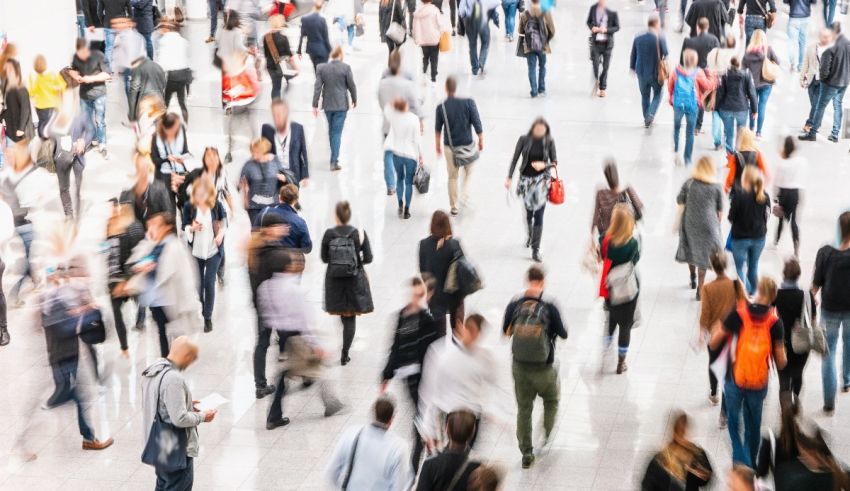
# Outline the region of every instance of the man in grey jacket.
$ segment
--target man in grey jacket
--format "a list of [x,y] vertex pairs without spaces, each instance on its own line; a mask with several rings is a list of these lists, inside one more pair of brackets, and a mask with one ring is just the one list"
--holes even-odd
[[339,153],[342,133],[349,106],[348,92],[351,96],[351,108],[357,108],[357,94],[352,71],[350,66],[343,62],[343,49],[337,45],[331,53],[331,60],[327,63],[321,64],[317,69],[312,105],[314,117],[318,116],[319,102],[322,98],[322,109],[325,113],[328,122],[330,146],[331,148],[330,171],[338,171],[342,168],[339,164]]
[[[389,55],[388,72],[379,83],[378,92],[378,100],[382,113],[385,107],[396,99],[401,98],[407,102],[410,112],[416,115],[420,121],[420,133],[424,132],[422,124],[424,115],[422,111],[418,92],[414,83],[400,73],[401,61],[399,52],[395,50]],[[388,195],[394,195],[396,179],[391,150],[385,150],[383,154],[384,166],[384,175]],[[389,122],[383,117],[382,130],[385,140],[389,131]]]
[[175,339],[167,357],[159,359],[142,372],[142,395],[144,443],[148,441],[153,423],[157,412],[164,422],[186,430],[188,434],[186,453],[186,468],[168,473],[156,467],[157,484],[155,489],[191,489],[193,482],[193,459],[197,458],[199,446],[197,427],[203,422],[211,422],[217,414],[216,410],[201,412],[195,410],[191,393],[181,371],[189,367],[198,358],[198,347],[187,337],[181,336]]
[[826,107],[831,101],[834,108],[834,121],[831,133],[828,138],[832,143],[837,143],[840,129],[842,124],[842,117],[843,99],[847,88],[850,83],[850,41],[841,32],[840,24],[836,22],[831,26],[834,34],[832,46],[824,51],[820,61],[819,73],[821,81],[817,105],[812,120],[812,125],[808,133],[798,136],[799,140],[810,141],[815,141],[818,130],[822,122]]

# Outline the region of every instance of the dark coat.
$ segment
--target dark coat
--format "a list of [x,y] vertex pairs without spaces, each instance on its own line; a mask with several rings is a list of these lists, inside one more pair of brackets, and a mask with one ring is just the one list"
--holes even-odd
[[[516,167],[517,162],[521,157],[522,161],[519,170],[521,175],[523,171],[530,164],[529,159],[529,153],[534,140],[527,135],[523,135],[518,139],[509,169],[508,179],[512,177]],[[543,142],[544,160],[548,168],[551,165],[557,162],[557,155],[554,140],[548,133],[544,138]]]
[[757,98],[754,85],[751,74],[748,70],[743,70],[731,68],[721,77],[717,92],[715,110],[732,112],[747,111],[751,114],[757,113]]
[[143,61],[130,70],[130,74],[131,80],[128,92],[128,102],[129,110],[128,117],[132,122],[137,120],[139,103],[147,95],[157,95],[160,99],[164,100],[166,81],[166,75],[163,69],[156,63],[147,58],[143,58]]
[[326,265],[329,261],[329,251],[331,239],[342,236],[351,236],[354,240],[359,263],[356,275],[350,278],[337,278],[326,275],[325,282],[324,307],[326,312],[332,315],[354,315],[372,312],[374,308],[368,279],[363,266],[372,262],[373,256],[366,233],[362,231],[362,243],[360,230],[348,225],[332,227],[325,232],[321,245],[321,259]]
[[298,54],[302,54],[302,44],[305,37],[307,38],[307,44],[306,51],[308,55],[322,58],[326,58],[330,55],[331,47],[328,32],[328,28],[327,23],[322,16],[315,12],[305,16],[301,20],[301,28],[299,36],[298,49]]
[[[292,183],[299,187],[300,181],[309,178],[309,167],[306,142],[303,127],[300,123],[290,122],[290,133],[289,170],[293,173],[297,182]],[[263,124],[261,131],[261,136],[271,142],[272,145],[270,153],[277,155],[275,132],[274,126],[269,124]]]
[[[387,42],[386,33],[392,21],[404,25],[405,23],[405,18],[403,8],[404,0],[387,0],[389,1],[379,3],[379,33],[381,42]],[[395,7],[393,10],[393,4]]]
[[447,309],[454,309],[462,299],[459,295],[445,293],[444,289],[449,267],[455,258],[463,256],[464,254],[459,242],[453,238],[446,240],[438,250],[437,245],[439,241],[438,237],[430,236],[419,242],[419,270],[423,275],[428,274],[435,279],[435,290],[429,304],[436,314]]
[[720,41],[716,36],[709,32],[692,37],[686,38],[684,39],[680,56],[680,65],[684,65],[683,58],[683,54],[686,49],[693,49],[698,54],[698,67],[703,69],[707,67],[707,58],[709,53],[714,49],[720,47]]
[[698,36],[697,27],[698,20],[703,17],[707,18],[709,22],[709,27],[708,32],[713,35],[719,40],[724,39],[725,35],[725,24],[727,21],[727,7],[722,0],[695,0],[689,9],[685,18],[685,22],[690,28],[690,34],[692,38]]
[[631,52],[630,65],[630,69],[634,71],[638,78],[646,80],[657,79],[658,73],[658,69],[659,53],[662,58],[668,56],[668,50],[666,40],[663,36],[658,36],[652,32],[648,31],[634,38]]
[[[607,38],[608,50],[614,47],[614,34],[619,31],[620,27],[619,20],[617,12],[606,8],[607,18],[608,16]],[[598,4],[595,4],[590,7],[586,23],[588,28],[598,27],[596,19],[596,15]]]
[[850,83],[850,41],[842,34],[838,36],[833,46],[826,50],[821,57],[820,74],[820,78],[822,82],[834,87],[847,87]]
[[153,32],[160,16],[160,12],[154,0],[139,0],[133,7],[133,18],[136,24],[136,30],[142,34],[149,34]]
[[146,220],[150,217],[156,214],[166,212],[175,213],[174,201],[171,196],[169,191],[161,181],[154,179],[149,185],[141,200],[137,201],[133,186],[123,191],[120,196],[119,203],[128,203],[133,205],[136,218],[147,227]]
[[98,0],[98,12],[102,18],[104,27],[111,28],[111,20],[118,18],[132,18],[132,9],[130,0]]

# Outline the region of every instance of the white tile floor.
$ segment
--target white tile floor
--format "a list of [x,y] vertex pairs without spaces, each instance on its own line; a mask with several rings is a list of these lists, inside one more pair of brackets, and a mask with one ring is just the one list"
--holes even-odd
[[[671,409],[684,408],[694,419],[694,438],[708,450],[718,472],[730,467],[729,437],[715,425],[718,411],[707,402],[706,354],[690,349],[698,307],[687,287],[687,268],[672,261],[677,241],[671,230],[675,194],[688,171],[672,167],[671,110],[663,103],[653,131],[642,129],[637,88],[627,71],[628,47],[652,6],[617,0],[623,28],[617,37],[607,99],[591,99],[586,44],[585,5],[563,4],[555,10],[557,33],[549,63],[548,99],[529,100],[524,63],[514,56],[514,48],[494,31],[486,80],[471,78],[463,39],[455,38],[455,51],[440,57],[440,81],[449,73],[459,77],[461,94],[475,96],[485,125],[486,147],[472,183],[474,202],[455,222],[456,234],[483,272],[488,287],[468,300],[468,308],[498,322],[505,304],[522,286],[522,274],[530,262],[522,243],[520,203],[505,194],[502,184],[516,139],[540,114],[549,120],[558,145],[560,166],[567,185],[567,204],[547,209],[543,251],[549,273],[548,291],[560,301],[571,337],[558,348],[562,381],[562,400],[553,449],[530,470],[521,471],[511,415],[496,413],[485,422],[476,452],[480,458],[500,464],[507,472],[507,489],[634,489],[645,464],[665,434]],[[388,343],[392,313],[404,303],[403,281],[415,273],[416,241],[425,235],[432,210],[447,207],[444,164],[425,146],[434,177],[430,194],[415,197],[410,221],[397,220],[394,200],[383,193],[379,108],[374,96],[387,51],[377,42],[375,4],[367,5],[367,34],[349,57],[359,88],[360,106],[349,114],[343,138],[343,171],[332,175],[327,169],[326,125],[309,114],[312,80],[309,67],[290,93],[294,118],[306,126],[310,141],[311,183],[303,192],[304,214],[316,239],[332,222],[332,207],[339,198],[353,202],[354,223],[369,232],[376,258],[369,268],[376,312],[360,318],[350,366],[333,368],[330,374],[352,411],[324,420],[320,401],[313,391],[293,393],[284,403],[293,424],[269,433],[263,426],[269,400],[254,400],[251,360],[255,329],[241,253],[246,224],[241,216],[228,237],[228,284],[219,292],[213,333],[200,336],[201,358],[186,374],[196,398],[218,391],[230,400],[213,423],[200,427],[201,450],[196,469],[196,489],[325,489],[324,467],[338,435],[346,427],[367,422]],[[102,453],[81,452],[72,405],[45,412],[38,408],[52,389],[43,338],[32,304],[9,312],[12,344],[0,350],[0,489],[151,489],[154,471],[140,463],[141,441],[138,373],[159,354],[154,329],[130,333],[131,359],[120,358],[114,335],[102,348],[109,380],[94,405],[100,435],[113,435],[116,445]],[[646,205],[642,261],[642,326],[633,332],[628,374],[598,376],[601,311],[594,294],[597,282],[578,266],[587,243],[593,193],[601,181],[601,162],[610,155],[619,161],[622,175],[636,187]],[[809,278],[816,248],[834,237],[834,219],[849,204],[847,144],[804,144],[801,153],[810,159],[809,186],[801,212],[803,277]],[[110,90],[109,162],[92,157],[84,181],[85,206],[81,247],[94,252],[103,230],[106,198],[116,195],[129,179],[131,134],[119,122],[124,112],[115,86]],[[206,21],[188,23],[196,80],[192,88],[189,145],[196,155],[208,144],[223,144],[217,73],[208,66],[212,48],[204,43]],[[809,109],[806,95],[786,73],[773,92],[763,144],[769,166],[776,160],[779,137],[798,128]],[[820,360],[812,359],[805,375],[804,406],[829,431],[839,456],[850,460],[850,405],[843,396],[832,419],[821,416]],[[493,328],[485,337],[502,362],[500,387],[492,396],[513,403],[508,348]],[[323,269],[315,252],[309,256],[305,279],[317,311],[321,306]],[[783,257],[790,253],[790,239],[784,239],[778,250],[766,249],[761,263],[763,273],[778,275]],[[392,385],[402,404],[394,431],[408,437],[411,413],[401,386]],[[442,90],[425,88],[423,97],[429,114],[424,142],[432,142],[433,110]],[[37,223],[41,238],[55,228],[59,206],[53,201]],[[331,346],[339,345],[338,319],[317,316]],[[16,276],[19,245],[13,243],[7,253],[7,289]],[[765,410],[767,424],[775,423],[778,405],[774,379]],[[227,171],[235,178],[246,155],[244,142]],[[782,22],[771,36],[780,55],[786,53]],[[695,155],[712,153],[710,137],[702,135],[696,143]],[[267,99],[260,102],[256,121],[268,121]],[[670,47],[677,54],[682,39],[668,28]],[[404,57],[411,66],[419,65],[414,49]],[[268,373],[274,372],[277,352],[270,351]]]

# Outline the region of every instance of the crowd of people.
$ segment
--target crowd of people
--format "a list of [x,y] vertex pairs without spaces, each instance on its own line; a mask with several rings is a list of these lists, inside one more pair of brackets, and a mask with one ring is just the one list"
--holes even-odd
[[[130,355],[125,303],[131,305],[139,332],[152,317],[161,357],[140,373],[144,462],[155,469],[157,489],[192,489],[202,423],[214,422],[217,410],[197,406],[186,369],[198,358],[203,335],[213,335],[216,294],[225,283],[226,242],[236,217],[247,216],[252,235],[241,244],[248,262],[229,274],[247,274],[256,315],[253,373],[256,399],[272,396],[264,427],[270,431],[290,424],[283,401],[295,381],[318,388],[327,419],[347,409],[325,368],[351,364],[358,317],[375,311],[369,267],[375,258],[368,233],[359,224],[348,200],[335,203],[334,224],[317,243],[324,266],[323,311],[341,320],[341,350],[332,356],[316,325],[301,278],[314,242],[298,197],[309,190],[312,166],[304,127],[292,118],[287,92],[293,77],[315,77],[310,109],[327,120],[330,172],[343,169],[341,143],[348,113],[358,107],[358,82],[345,57],[360,48],[357,39],[366,28],[362,1],[316,0],[310,13],[299,18],[289,3],[252,0],[209,1],[210,43],[214,43],[213,65],[221,71],[221,97],[228,148],[205,147],[198,160],[191,153],[188,101],[193,80],[182,7],[145,0],[77,0],[80,37],[67,67],[51,72],[43,56],[19,60],[13,38],[0,52],[4,140],[0,176],[0,242],[21,242],[25,266],[6,295],[0,287],[0,347],[12,343],[6,309],[37,305],[55,387],[44,408],[75,401],[83,450],[106,450],[114,439],[95,433],[82,360],[91,359],[94,385],[102,383],[97,357],[113,326],[123,358]],[[823,414],[832,415],[836,408],[838,339],[843,337],[842,393],[850,390],[850,210],[837,216],[838,240],[817,250],[811,282],[802,279],[799,210],[807,161],[797,154],[798,141],[815,141],[827,106],[833,103],[835,120],[828,140],[838,142],[844,93],[850,82],[850,45],[827,2],[818,39],[807,47],[810,0],[790,0],[790,72],[797,72],[811,104],[801,135],[784,137],[780,161],[768,164],[759,147],[771,96],[782,62],[767,40],[777,10],[772,0],[741,0],[733,11],[721,0],[681,1],[681,18],[691,31],[672,70],[663,26],[666,4],[661,2],[631,46],[630,67],[638,81],[644,127],[653,127],[664,90],[673,109],[673,161],[692,172],[676,194],[678,246],[674,260],[688,265],[690,289],[700,305],[699,340],[709,353],[708,403],[720,406],[719,426],[728,430],[733,461],[719,462],[688,438],[691,421],[683,411],[671,418],[670,439],[641,472],[641,490],[694,490],[711,484],[715,468],[729,469],[728,488],[749,490],[773,475],[774,489],[850,489],[850,478],[819,430],[803,417],[799,399],[810,352],[822,355]],[[396,314],[371,422],[342,433],[327,464],[328,481],[337,489],[496,490],[504,479],[504,468],[476,457],[475,444],[487,415],[500,361],[479,339],[495,320],[467,310],[465,299],[485,287],[480,272],[453,232],[453,220],[470,208],[470,182],[484,148],[485,123],[474,98],[459,97],[457,77],[444,77],[444,98],[426,109],[414,75],[403,71],[400,48],[409,39],[421,49],[423,85],[436,86],[440,58],[461,35],[467,37],[471,74],[485,78],[492,24],[505,23],[505,38],[527,62],[530,98],[547,96],[546,72],[556,31],[551,2],[379,0],[377,36],[388,47],[387,68],[376,91],[381,110],[383,191],[395,199],[399,219],[409,219],[416,193],[428,193],[430,178],[423,151],[426,118],[433,117],[434,152],[446,160],[446,210],[430,210],[430,231],[418,244],[418,271],[407,282],[409,300]],[[522,199],[530,261],[523,289],[505,307],[500,331],[510,342],[517,443],[522,470],[530,468],[551,448],[561,394],[557,339],[568,339],[567,320],[545,287],[548,275],[541,250],[545,206],[563,203],[556,138],[548,121],[535,118],[510,155],[504,187]],[[605,317],[599,373],[626,373],[632,330],[640,321],[642,238],[637,228],[645,210],[637,190],[621,182],[615,161],[604,164],[605,187],[596,192],[585,266],[597,276]],[[122,124],[134,132],[132,184],[113,191],[99,255],[80,253],[72,247],[92,199],[81,192],[87,154],[117,160],[107,144],[107,130]],[[591,5],[586,21],[595,97],[606,97],[620,17],[604,0]],[[55,172],[65,220],[51,231],[49,252],[34,263],[34,221],[49,199],[41,182]],[[758,273],[772,215],[779,221],[773,244],[779,244],[786,221],[794,244],[780,279]],[[400,414],[386,389],[393,378],[403,382],[414,410],[409,444],[388,431]],[[772,364],[778,369],[782,429],[763,438],[762,415]],[[710,154],[694,156],[694,146],[710,111],[714,149],[724,154],[722,169]],[[271,81],[271,122],[260,125],[253,118],[265,74]],[[107,91],[116,91],[128,110],[117,121],[106,118]],[[282,357],[280,370],[269,383],[265,354],[276,341]],[[538,396],[543,404],[542,434],[533,439],[532,416]],[[227,170],[239,148],[251,150],[237,177]],[[100,307],[94,298],[101,289],[109,293],[110,304]],[[93,262],[105,263],[105,279],[92,272]],[[315,75],[305,74],[305,50]],[[746,43],[737,48],[736,23]],[[175,94],[180,113],[168,109]],[[90,33],[104,30],[102,43]]]

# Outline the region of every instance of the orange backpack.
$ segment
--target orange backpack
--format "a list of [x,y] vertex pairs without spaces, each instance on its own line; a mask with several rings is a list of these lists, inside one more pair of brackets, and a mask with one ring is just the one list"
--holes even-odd
[[771,328],[778,318],[773,308],[760,320],[753,319],[746,302],[739,302],[736,309],[742,321],[742,325],[738,334],[733,371],[734,380],[737,386],[744,389],[761,390],[767,386],[769,374],[769,362],[772,351]]

